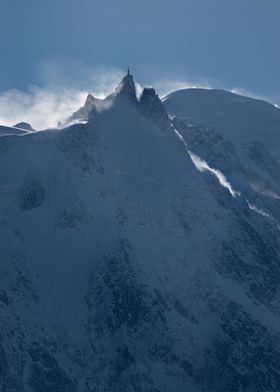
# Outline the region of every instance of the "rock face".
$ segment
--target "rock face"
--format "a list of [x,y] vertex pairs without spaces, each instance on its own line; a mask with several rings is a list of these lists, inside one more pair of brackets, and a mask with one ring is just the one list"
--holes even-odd
[[70,124],[76,121],[80,121],[87,120],[93,116],[97,113],[97,109],[96,106],[100,101],[99,99],[88,93],[84,106],[79,109],[75,112],[67,119],[66,124]]
[[[1,240],[0,255],[0,390],[19,392],[78,392],[170,391],[175,392],[280,391],[280,329],[279,324],[280,239],[277,214],[270,217],[249,206],[244,195],[254,175],[277,186],[278,162],[260,142],[248,149],[254,173],[247,169],[235,144],[217,131],[209,130],[206,126],[190,125],[183,117],[171,120],[153,89],[145,89],[138,102],[130,78],[126,78],[116,93],[109,97],[110,104],[90,118],[86,124],[76,124],[64,129],[46,131],[21,137],[7,136],[0,139],[0,236]],[[236,172],[237,179],[233,186],[243,183],[242,196],[232,195],[224,180],[233,181]],[[203,171],[190,153],[190,149],[206,162]]]
[[140,98],[140,104],[141,104],[143,108],[145,113],[152,119],[158,118],[159,119],[168,119],[168,116],[166,111],[160,99],[153,88],[144,88]]
[[132,73],[131,75],[129,69],[125,78],[124,76],[118,87],[116,88],[115,95],[119,95],[124,96],[134,101],[136,101],[137,100],[136,95],[136,90],[134,81]]

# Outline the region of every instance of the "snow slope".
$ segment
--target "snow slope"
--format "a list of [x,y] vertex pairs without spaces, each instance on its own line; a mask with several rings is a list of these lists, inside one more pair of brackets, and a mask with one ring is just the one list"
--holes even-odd
[[23,135],[28,133],[29,132],[21,128],[5,126],[4,125],[0,125],[0,138],[1,136],[10,135]]
[[174,127],[181,132],[190,150],[206,162],[209,166],[222,172],[236,191],[240,193],[242,199],[256,211],[266,214],[279,223],[280,215],[279,203],[280,195],[280,110],[267,102],[241,96],[221,90],[188,89],[175,92],[164,98],[164,104],[173,120]]
[[84,123],[76,124],[62,129],[31,133],[22,137],[4,136],[0,138],[0,236],[1,240],[0,291],[0,384],[3,391],[54,392],[194,391],[280,391],[279,265],[280,233],[275,221],[257,213],[231,194],[212,173],[202,173],[196,168],[180,133],[175,131],[161,102],[153,89],[145,89],[140,100],[136,99],[133,77],[127,75],[103,107]]
[[268,148],[279,153],[280,113],[280,109],[264,101],[243,96],[223,90],[207,89],[185,89],[176,91],[163,98],[165,109],[173,116],[188,119],[189,122],[198,125],[203,125],[209,128],[213,128],[225,137],[237,143],[254,141],[257,140],[262,143]]

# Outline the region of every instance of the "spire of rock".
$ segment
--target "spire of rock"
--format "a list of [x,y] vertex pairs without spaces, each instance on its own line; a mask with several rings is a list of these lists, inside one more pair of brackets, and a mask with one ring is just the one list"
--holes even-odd
[[85,103],[81,108],[76,111],[68,118],[66,122],[69,123],[76,120],[88,120],[97,114],[97,110],[96,105],[100,100],[92,95],[93,94],[88,94]]
[[130,70],[128,66],[127,74],[123,78],[116,90],[116,95],[126,96],[127,97],[135,101],[137,100],[136,95],[135,83],[134,82],[133,76],[130,72]]
[[140,102],[142,109],[143,110],[145,114],[154,119],[168,120],[168,115],[162,103],[162,102],[156,93],[154,88],[144,88],[142,94],[140,98]]
[[96,104],[99,100],[92,95],[93,94],[88,94],[86,99],[85,104],[84,106],[87,107],[91,107]]

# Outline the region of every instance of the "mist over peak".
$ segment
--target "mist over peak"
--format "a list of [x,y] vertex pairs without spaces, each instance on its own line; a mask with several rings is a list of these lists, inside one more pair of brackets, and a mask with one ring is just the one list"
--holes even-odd
[[[43,70],[45,86],[41,87],[32,86],[26,91],[20,91],[15,89],[0,92],[0,124],[12,126],[16,123],[25,122],[32,124],[33,127],[38,130],[56,127],[59,122],[63,123],[76,111],[82,106],[89,93],[98,99],[103,99],[116,92],[116,87],[121,90],[120,82],[125,76],[125,72],[117,68],[95,67],[88,67],[78,62],[74,62],[73,68],[73,72],[67,76],[67,62],[63,65],[56,61],[48,62],[45,63]],[[141,84],[145,85],[145,79],[149,80],[149,85],[155,88],[159,95],[165,99],[165,96],[173,91],[191,88],[198,88],[209,89],[215,86],[215,82],[184,81],[184,77],[178,72],[178,80],[174,79],[174,75],[176,71],[167,73],[161,72],[148,68],[143,76],[143,71],[139,72],[142,80]],[[126,91],[130,91],[132,97],[140,99],[143,88],[136,80]],[[254,94],[238,89],[242,92],[250,96],[254,96]],[[269,99],[274,103],[277,102],[277,97]],[[124,83],[127,87],[129,83]]]

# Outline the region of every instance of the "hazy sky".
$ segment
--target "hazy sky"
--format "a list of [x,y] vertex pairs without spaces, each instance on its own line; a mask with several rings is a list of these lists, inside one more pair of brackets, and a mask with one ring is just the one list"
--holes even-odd
[[184,81],[191,83],[229,88],[240,87],[260,95],[272,97],[280,95],[280,52],[279,48],[280,28],[280,0],[275,0],[87,0],[0,0],[0,48],[1,52],[0,73],[0,91],[12,88],[27,90],[32,85],[43,86],[54,82],[69,87],[75,87],[80,83],[84,89],[95,68],[110,70],[124,69],[130,64],[134,74],[140,82],[150,84],[159,80]]

